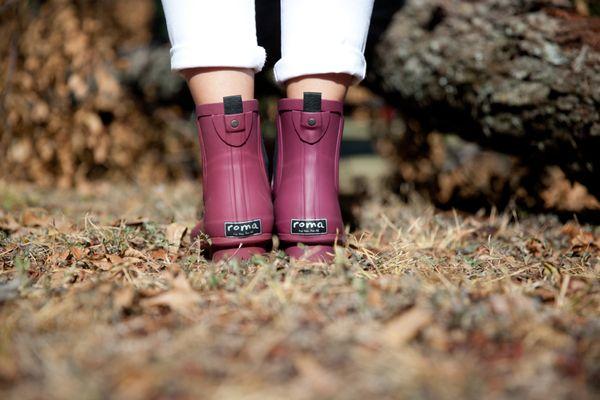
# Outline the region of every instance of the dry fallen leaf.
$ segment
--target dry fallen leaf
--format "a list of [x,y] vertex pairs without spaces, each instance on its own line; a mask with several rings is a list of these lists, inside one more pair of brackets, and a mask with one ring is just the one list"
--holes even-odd
[[19,229],[20,226],[14,218],[10,215],[5,215],[7,216],[0,216],[0,230],[2,230],[8,232],[13,232]]
[[134,218],[120,218],[116,220],[115,220],[110,224],[113,226],[137,226],[142,225],[150,221],[145,217],[136,217]]
[[93,260],[91,261],[94,266],[99,269],[105,271],[110,271],[113,266],[113,264],[109,261],[105,259],[100,259],[102,260]]
[[144,254],[144,253],[140,251],[130,247],[128,248],[127,248],[123,254],[126,257],[142,259],[146,259],[147,258]]
[[70,247],[69,251],[72,256],[76,261],[80,261],[81,260],[88,254],[89,250],[84,248],[73,246],[74,247]]
[[177,277],[172,280],[170,290],[161,293],[151,298],[145,299],[139,303],[144,307],[165,306],[183,315],[189,316],[197,303],[201,300],[201,296],[193,290],[184,274],[180,273]]
[[125,287],[116,291],[113,297],[113,307],[116,311],[120,311],[131,306],[135,297],[135,290],[131,287]]
[[149,252],[151,257],[155,260],[166,261],[168,261],[169,258],[167,253],[164,249],[160,248],[159,249],[153,250],[152,250]]
[[117,265],[118,265],[124,262],[124,260],[121,256],[114,254],[107,254],[106,257],[112,264]]
[[334,395],[337,391],[341,383],[335,374],[324,367],[315,359],[311,356],[305,355],[294,358],[294,363],[299,372],[299,377],[302,381],[302,386],[308,386],[310,387],[321,396],[327,398]]
[[173,224],[168,225],[166,229],[166,237],[169,244],[169,252],[174,253],[180,248],[181,240],[187,229],[185,226],[175,223],[171,223]]
[[41,210],[37,209],[27,209],[23,212],[21,220],[22,225],[29,227],[43,227],[49,225],[50,221],[50,216],[43,214]]
[[390,321],[386,325],[380,336],[382,342],[387,345],[395,347],[399,347],[409,342],[416,337],[418,333],[432,321],[432,315],[429,310],[417,307],[415,307]]

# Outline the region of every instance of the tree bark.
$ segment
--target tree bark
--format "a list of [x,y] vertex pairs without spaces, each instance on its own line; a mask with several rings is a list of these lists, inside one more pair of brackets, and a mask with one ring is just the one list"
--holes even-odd
[[468,2],[456,0],[407,0],[381,36],[370,58],[369,86],[403,112],[415,130],[451,132],[495,150],[517,155],[533,166],[559,165],[569,177],[582,183],[597,197],[600,193],[600,106],[600,18],[581,16],[569,7],[571,3],[559,0],[545,1],[481,0]]

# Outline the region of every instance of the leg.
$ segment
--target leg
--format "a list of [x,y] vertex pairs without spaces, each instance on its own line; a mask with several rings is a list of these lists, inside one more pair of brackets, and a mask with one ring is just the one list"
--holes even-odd
[[196,113],[202,159],[202,178],[204,209],[203,221],[191,232],[195,239],[202,232],[209,236],[214,260],[226,257],[246,258],[255,253],[263,252],[271,238],[273,215],[269,184],[264,163],[257,102],[254,98],[254,73],[260,71],[265,61],[265,51],[257,45],[254,16],[254,0],[209,1],[205,0],[162,0],[171,42],[172,68],[180,71],[187,81],[196,105]]
[[286,92],[288,98],[303,98],[303,92],[320,92],[323,99],[332,100],[343,102],[345,98],[348,88],[353,82],[354,79],[352,75],[340,73],[327,73],[325,74],[318,74],[301,76],[290,79],[286,81]]
[[185,78],[195,103],[199,105],[204,104],[217,103],[222,101],[223,97],[231,95],[241,95],[243,100],[250,100],[254,98],[254,70],[247,68],[204,67],[206,68],[191,68],[182,70],[181,73]]
[[254,0],[211,1],[207,0],[162,0],[171,46],[171,60],[172,68],[181,72],[186,79],[196,105],[221,102],[224,96],[241,95],[244,100],[254,99],[254,73],[261,70],[265,61],[265,50],[257,45],[255,21]]
[[344,228],[338,198],[338,175],[339,151],[343,128],[343,102],[349,85],[364,78],[366,66],[363,54],[373,1],[369,0],[310,0],[304,1],[282,0],[282,58],[275,66],[276,79],[286,86],[288,98],[280,101],[278,123],[278,150],[277,169],[273,183],[276,228],[282,244],[290,257],[314,260],[330,260],[334,242],[344,242]]

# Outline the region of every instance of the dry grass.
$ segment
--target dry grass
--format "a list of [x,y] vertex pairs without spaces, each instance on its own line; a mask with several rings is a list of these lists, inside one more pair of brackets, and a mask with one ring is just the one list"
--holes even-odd
[[199,192],[189,183],[143,189],[102,184],[73,191],[51,191],[0,182],[0,397],[4,399],[126,399],[247,398],[251,399],[372,398],[463,399],[500,398],[595,398],[600,390],[600,337],[599,228],[571,222],[563,224],[552,216],[468,215],[440,212],[417,200],[405,205],[392,197],[363,204],[359,214],[360,230],[352,233],[349,248],[340,250],[333,265],[291,263],[276,252],[247,264],[207,262],[180,229],[193,225]]

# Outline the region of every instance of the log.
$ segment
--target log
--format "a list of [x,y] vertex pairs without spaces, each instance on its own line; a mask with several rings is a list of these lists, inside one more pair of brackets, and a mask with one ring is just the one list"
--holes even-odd
[[515,155],[534,168],[558,165],[570,179],[583,183],[596,198],[600,193],[600,52],[600,18],[582,15],[568,2],[561,0],[540,1],[482,0],[468,2],[456,0],[407,0],[386,27],[374,20],[376,46],[367,55],[371,64],[367,85],[404,114],[413,133],[436,131],[452,133],[496,151]]

